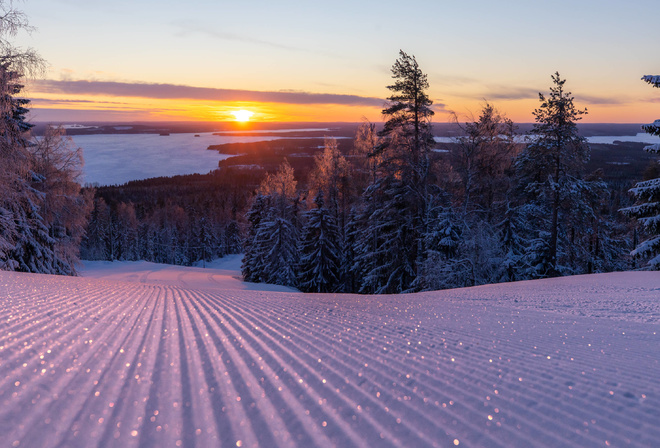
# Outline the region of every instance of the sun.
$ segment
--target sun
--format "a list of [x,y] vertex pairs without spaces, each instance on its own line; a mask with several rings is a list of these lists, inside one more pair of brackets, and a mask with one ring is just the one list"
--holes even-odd
[[254,115],[254,113],[250,111],[246,110],[237,110],[239,111],[234,111],[230,113],[235,116],[236,121],[243,122],[249,121],[250,117]]

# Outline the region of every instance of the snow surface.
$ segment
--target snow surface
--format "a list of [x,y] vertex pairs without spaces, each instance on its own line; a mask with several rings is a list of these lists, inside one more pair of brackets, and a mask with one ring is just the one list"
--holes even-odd
[[206,269],[173,267],[146,263],[87,263],[80,279],[0,271],[0,446],[43,447],[310,446],[485,446],[489,447],[570,446],[656,446],[660,437],[660,273],[631,272],[572,277],[397,296],[364,296],[252,290],[237,279],[237,256]]
[[243,282],[240,270],[243,255],[230,255],[205,264],[205,268],[201,265],[197,267],[186,267],[155,263],[144,261],[111,262],[107,261],[85,261],[80,272],[84,277],[133,282],[148,283],[186,288],[204,289],[280,291],[289,292],[298,292],[293,288],[283,286],[258,283]]

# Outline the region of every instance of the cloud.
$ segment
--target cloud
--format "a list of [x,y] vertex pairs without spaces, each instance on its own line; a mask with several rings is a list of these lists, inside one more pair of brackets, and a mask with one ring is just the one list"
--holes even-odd
[[577,102],[584,102],[588,104],[609,105],[618,105],[627,103],[628,101],[618,98],[608,97],[604,97],[587,95],[583,95],[574,95]]
[[44,122],[57,123],[78,122],[101,121],[131,121],[150,120],[157,116],[152,111],[134,110],[87,110],[65,109],[31,109],[29,113],[29,120],[32,122]]
[[180,99],[227,102],[233,101],[279,103],[304,105],[321,104],[332,104],[354,106],[370,106],[383,107],[383,99],[353,95],[282,91],[259,91],[197,87],[169,84],[141,83],[131,83],[104,81],[37,80],[30,83],[30,90],[43,93],[79,95],[99,95],[119,97],[135,97],[155,99]]
[[439,102],[436,100],[431,107],[432,110],[437,113],[442,113],[449,112],[445,103]]
[[482,95],[489,100],[509,100],[532,99],[537,99],[540,91],[532,88],[518,87],[502,87],[500,86],[496,88],[491,88],[489,93]]
[[447,86],[462,86],[468,84],[475,84],[481,82],[475,78],[470,77],[466,76],[453,75],[437,74],[431,74],[430,76],[433,85],[437,84]]
[[[490,100],[512,100],[535,99],[539,99],[539,92],[547,96],[547,89],[538,89],[523,87],[510,87],[498,86],[490,88],[490,93],[483,94],[483,98]],[[583,102],[587,104],[612,105],[623,104],[627,102],[623,99],[611,97],[604,97],[591,95],[573,94],[577,103]]]
[[321,54],[327,56],[335,58],[341,58],[340,55],[322,50],[318,48],[307,48],[283,44],[269,40],[258,39],[253,37],[219,30],[214,26],[210,26],[198,20],[179,20],[171,23],[171,25],[178,29],[176,36],[183,37],[199,34],[216,39],[233,42],[239,42],[276,49],[298,52],[303,52],[317,55]]
[[179,29],[177,35],[183,37],[196,34],[202,34],[214,38],[222,40],[247,43],[274,48],[296,51],[309,51],[302,48],[280,44],[270,41],[263,40],[209,28],[199,21],[189,20],[180,20],[178,21],[172,22],[172,25]]
[[538,95],[541,91],[536,89],[523,87],[514,87],[497,85],[499,86],[487,86],[486,90],[467,92],[454,92],[452,96],[474,100],[482,100],[486,101],[503,100],[538,99]]
[[87,100],[69,99],[58,99],[36,98],[31,98],[30,100],[32,104],[47,104],[51,105],[68,104],[84,104],[88,103],[95,104],[103,104],[124,105],[129,104],[124,102],[104,101]]

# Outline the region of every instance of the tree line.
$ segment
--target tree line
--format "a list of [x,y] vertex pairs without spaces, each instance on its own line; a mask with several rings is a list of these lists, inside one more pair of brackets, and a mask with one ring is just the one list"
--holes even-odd
[[88,228],[81,246],[81,256],[88,260],[128,261],[143,260],[167,264],[186,265],[209,261],[229,254],[240,253],[242,249],[241,211],[245,208],[256,175],[240,171],[232,173],[188,176],[180,176],[170,179],[155,179],[133,182],[123,186],[97,188]]
[[578,132],[577,123],[587,111],[578,109],[558,72],[553,75],[549,94],[539,94],[540,105],[534,112],[535,126],[522,142],[514,124],[487,102],[477,119],[462,125],[463,133],[450,148],[448,155],[438,151],[431,132],[432,103],[427,94],[429,83],[414,57],[402,52],[392,68],[391,95],[383,112],[386,122],[379,132],[372,123],[363,123],[356,136],[353,154],[341,155],[332,139],[327,140],[305,191],[299,191],[292,168],[287,163],[263,181],[246,215],[247,225],[243,274],[247,281],[275,283],[320,292],[399,293],[577,274],[614,271],[633,267],[629,254],[633,236],[618,210],[613,207],[601,172],[586,173],[585,167],[591,153],[588,143]]
[[[631,190],[637,201],[621,210],[641,223],[639,231],[621,217],[619,199],[614,202],[600,171],[585,172],[591,149],[577,130],[577,123],[587,111],[578,109],[559,74],[554,74],[548,95],[540,94],[533,130],[522,141],[512,121],[487,102],[476,118],[460,125],[463,133],[446,151],[436,145],[432,132],[433,105],[427,94],[429,83],[414,57],[402,51],[392,68],[393,80],[381,130],[368,121],[360,125],[351,151],[341,153],[335,140],[328,138],[300,188],[290,165],[285,161],[277,172],[267,174],[259,185],[257,170],[223,171],[205,177],[187,176],[163,186],[158,178],[111,189],[81,189],[82,153],[60,129],[49,128],[41,139],[30,136],[31,124],[26,121],[29,100],[20,97],[25,76],[43,71],[45,63],[34,50],[14,48],[8,38],[28,26],[24,15],[2,0],[0,4],[0,87],[0,269],[74,275],[80,258],[116,260],[145,260],[184,265],[244,251],[243,274],[247,281],[276,283],[322,292],[397,293],[585,273],[604,272],[642,266],[638,258],[649,260],[648,266],[660,269],[660,181],[657,161],[646,178]],[[658,122],[645,126],[646,131],[660,136]],[[657,88],[660,84],[657,75],[642,78]],[[645,149],[658,153],[658,144]]]

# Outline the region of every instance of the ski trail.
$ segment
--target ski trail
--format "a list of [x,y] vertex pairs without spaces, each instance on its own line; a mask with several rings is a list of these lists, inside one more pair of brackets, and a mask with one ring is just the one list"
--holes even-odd
[[[0,447],[152,447],[439,446],[527,447],[532,446],[653,446],[660,438],[660,384],[660,324],[636,316],[622,321],[620,303],[635,301],[617,275],[600,287],[613,305],[610,314],[602,307],[608,302],[595,296],[600,286],[591,283],[589,293],[598,307],[583,317],[566,310],[583,288],[564,281],[565,301],[546,302],[549,286],[540,294],[530,290],[524,308],[505,300],[484,300],[484,291],[494,295],[493,288],[381,297],[222,289],[221,279],[206,275],[160,271],[158,283],[110,281],[0,272]],[[520,298],[521,285],[500,285],[503,298],[512,291]],[[654,291],[658,282],[653,272],[640,291]],[[198,284],[201,275],[211,289],[192,289],[187,285]],[[538,310],[531,305],[534,300],[544,304]],[[643,296],[640,302],[651,303],[653,297]],[[628,309],[640,308],[628,302]]]

